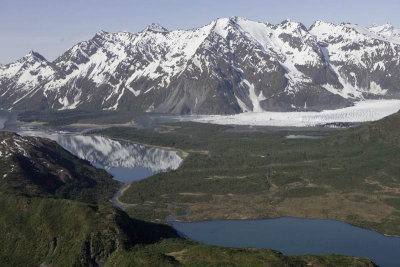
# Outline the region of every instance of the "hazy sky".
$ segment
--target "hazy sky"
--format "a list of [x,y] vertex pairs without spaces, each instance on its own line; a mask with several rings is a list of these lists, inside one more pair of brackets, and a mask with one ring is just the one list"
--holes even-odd
[[258,21],[278,23],[287,18],[302,22],[308,27],[317,19],[338,23],[343,22],[350,22],[370,27],[373,23],[382,24],[388,22],[400,28],[400,0],[229,0],[130,0],[0,0],[0,63],[5,64],[21,58],[32,49],[44,55],[48,60],[52,60],[79,41],[90,39],[99,29],[112,32],[124,30],[132,32],[138,32],[154,21],[169,29],[184,29],[197,27],[207,24],[216,18],[232,16],[239,16]]

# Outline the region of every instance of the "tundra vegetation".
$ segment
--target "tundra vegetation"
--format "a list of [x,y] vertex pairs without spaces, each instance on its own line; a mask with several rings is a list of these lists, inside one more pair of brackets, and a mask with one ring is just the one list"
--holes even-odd
[[[171,202],[189,207],[190,215],[178,219],[186,221],[192,221],[218,219],[253,219],[289,216],[312,218],[332,218],[389,235],[400,235],[400,114],[396,113],[379,121],[341,131],[307,132],[271,131],[265,130],[239,131],[231,127],[187,122],[166,124],[156,129],[110,128],[95,133],[118,139],[179,149],[189,153],[180,167],[175,171],[157,174],[144,180],[131,184],[120,198],[122,202],[133,204],[151,202],[155,205]],[[285,139],[288,134],[327,135],[325,139]],[[140,214],[139,209],[149,209],[145,206],[136,206],[135,213]]]
[[[107,172],[95,168],[86,161],[78,159],[52,141],[35,137],[22,137],[14,133],[0,132],[0,266],[175,266],[179,265],[194,266],[219,266],[223,265],[238,266],[307,266],[311,264],[343,266],[375,266],[369,259],[338,255],[318,256],[305,255],[301,256],[286,256],[276,251],[265,249],[247,249],[225,248],[204,245],[180,238],[172,227],[167,225],[148,222],[148,212],[142,212],[141,220],[132,217],[139,212],[133,210],[128,214],[122,210],[113,206],[109,199],[116,193],[120,185]],[[174,212],[180,212],[178,207]],[[165,207],[160,205],[161,210]]]

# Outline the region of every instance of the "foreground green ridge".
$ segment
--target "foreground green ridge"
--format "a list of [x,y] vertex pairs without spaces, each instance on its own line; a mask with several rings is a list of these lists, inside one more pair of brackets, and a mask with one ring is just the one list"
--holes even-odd
[[371,260],[340,255],[318,256],[286,256],[276,251],[265,249],[250,249],[224,248],[204,245],[180,238],[172,227],[165,225],[142,221],[128,216],[124,211],[113,207],[108,198],[114,194],[119,185],[104,171],[93,168],[88,162],[77,159],[52,141],[34,137],[22,137],[12,133],[0,132],[1,166],[0,164],[0,266],[179,266],[219,266],[223,265],[238,266],[375,266]]
[[[398,113],[379,121],[342,131],[298,132],[259,130],[243,130],[227,126],[193,123],[171,123],[152,129],[122,128],[110,128],[95,133],[114,138],[184,150],[189,153],[180,168],[175,171],[158,174],[144,180],[132,183],[120,198],[126,204],[150,202],[157,203],[173,202],[179,205],[187,205],[190,210],[190,215],[179,220],[193,221],[217,219],[247,219],[270,218],[286,216],[316,218],[329,218],[341,220],[355,225],[375,230],[385,234],[400,236],[400,114]],[[288,134],[327,135],[325,139],[286,139]],[[135,212],[140,213],[138,205]]]
[[164,237],[176,237],[175,231],[167,226],[148,223],[132,219],[124,212],[109,205],[100,204],[98,205],[69,200],[45,198],[30,198],[0,193],[0,207],[2,211],[0,215],[0,266],[37,266],[43,263],[58,266],[71,266],[76,265],[85,266],[90,265],[95,266],[106,261],[109,256],[116,251],[128,249],[136,244],[146,244],[155,242]]

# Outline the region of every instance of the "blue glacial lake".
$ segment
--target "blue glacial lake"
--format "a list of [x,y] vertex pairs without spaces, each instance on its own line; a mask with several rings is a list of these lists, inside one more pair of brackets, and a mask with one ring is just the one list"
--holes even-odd
[[260,220],[220,220],[188,223],[174,222],[173,227],[182,235],[193,240],[206,244],[233,247],[245,247],[268,248],[274,249],[288,255],[309,254],[325,255],[328,254],[339,254],[370,258],[379,265],[385,267],[396,267],[400,266],[400,238],[385,236],[376,232],[356,227],[350,225],[339,221],[327,219],[303,219],[299,218],[283,217],[283,218]]

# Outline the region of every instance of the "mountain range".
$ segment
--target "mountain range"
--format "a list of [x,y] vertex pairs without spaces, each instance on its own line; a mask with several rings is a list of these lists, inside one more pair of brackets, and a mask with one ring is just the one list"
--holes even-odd
[[20,110],[62,110],[69,109],[92,110],[127,110],[147,112],[182,114],[232,114],[244,112],[283,111],[303,111],[335,109],[353,105],[356,100],[384,98],[400,98],[400,30],[388,24],[368,28],[349,23],[336,24],[318,21],[308,28],[301,23],[287,20],[277,24],[258,22],[239,17],[217,19],[205,26],[195,29],[170,31],[157,24],[151,24],[139,33],[120,32],[114,33],[100,31],[91,39],[77,44],[51,62],[38,53],[33,51],[18,61],[0,67],[0,108]]

